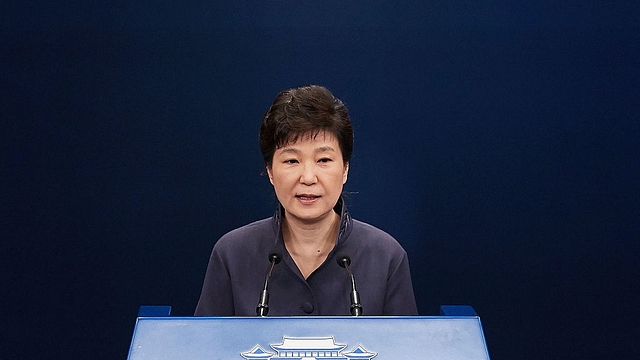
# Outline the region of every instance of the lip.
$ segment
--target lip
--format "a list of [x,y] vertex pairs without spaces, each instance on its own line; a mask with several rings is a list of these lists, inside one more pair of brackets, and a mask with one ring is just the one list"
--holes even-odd
[[312,204],[318,200],[321,196],[312,194],[297,194],[295,197],[303,204]]

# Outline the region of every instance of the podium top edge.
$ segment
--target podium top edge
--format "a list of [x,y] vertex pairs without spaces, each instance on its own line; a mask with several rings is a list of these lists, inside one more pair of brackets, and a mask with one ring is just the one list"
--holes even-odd
[[137,319],[172,320],[179,320],[183,321],[188,320],[254,320],[258,319],[267,321],[270,320],[285,320],[289,319],[296,320],[302,320],[306,319],[313,320],[354,320],[358,319],[367,320],[376,319],[391,320],[395,319],[406,320],[433,320],[444,319],[448,320],[457,319],[479,319],[479,315],[464,315],[446,316],[441,315],[437,316],[360,316],[356,317],[350,316],[273,316],[263,317],[253,316],[249,317],[239,316],[138,316]]

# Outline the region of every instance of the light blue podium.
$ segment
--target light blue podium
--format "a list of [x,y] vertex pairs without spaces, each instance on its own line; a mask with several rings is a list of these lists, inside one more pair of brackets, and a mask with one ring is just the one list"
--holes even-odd
[[489,360],[489,355],[479,317],[475,315],[455,316],[369,317],[189,317],[144,316],[143,310],[137,319],[128,357],[129,360],[201,360],[261,359],[266,360],[370,360],[432,359],[445,360]]

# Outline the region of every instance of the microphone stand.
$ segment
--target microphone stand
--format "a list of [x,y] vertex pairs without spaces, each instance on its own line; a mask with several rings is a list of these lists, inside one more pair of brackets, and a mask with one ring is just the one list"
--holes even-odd
[[360,303],[359,293],[357,292],[356,287],[355,277],[351,271],[349,266],[351,262],[350,256],[343,255],[338,257],[337,261],[340,266],[346,269],[349,275],[351,282],[351,289],[350,296],[351,302],[350,311],[353,316],[358,316],[362,315],[362,306]]
[[269,309],[268,305],[269,299],[268,286],[271,275],[275,265],[281,261],[281,256],[279,253],[271,252],[268,258],[271,264],[269,270],[265,279],[264,287],[260,295],[259,302],[256,309],[256,314],[261,317],[267,316]]

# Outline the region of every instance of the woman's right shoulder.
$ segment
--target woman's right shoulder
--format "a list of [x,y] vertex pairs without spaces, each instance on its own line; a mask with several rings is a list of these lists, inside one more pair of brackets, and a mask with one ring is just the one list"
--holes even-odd
[[272,218],[268,218],[259,220],[232,230],[223,235],[216,243],[215,247],[221,247],[233,245],[234,247],[254,244],[262,239],[274,239],[275,235]]

